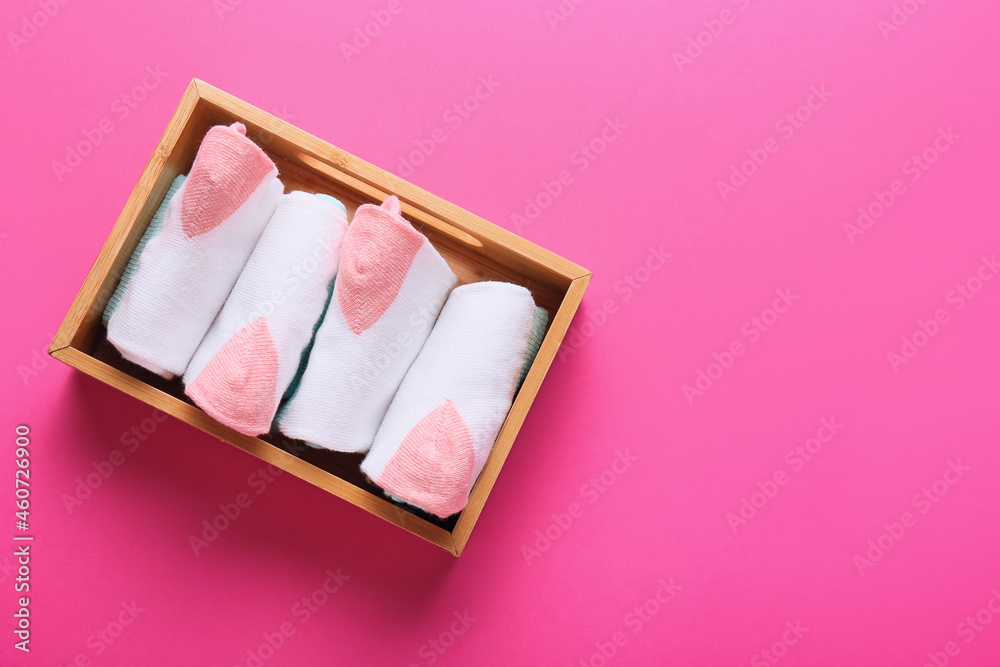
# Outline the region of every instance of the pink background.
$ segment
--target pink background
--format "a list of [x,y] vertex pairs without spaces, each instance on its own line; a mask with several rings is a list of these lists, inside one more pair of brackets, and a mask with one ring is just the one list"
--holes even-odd
[[[1000,581],[997,321],[1000,286],[985,263],[999,252],[997,3],[993,2],[791,1],[573,2],[560,2],[452,3],[441,0],[349,3],[182,0],[160,4],[7,0],[2,11],[3,159],[0,273],[3,282],[1,534],[14,535],[14,428],[22,422],[32,428],[31,654],[13,650],[13,540],[0,551],[1,664],[188,665],[724,665],[998,665],[1000,656]],[[39,354],[46,349],[190,80],[199,77],[392,172],[439,128],[445,133],[409,180],[595,272],[567,344],[542,388],[464,554],[459,559],[287,474],[268,482],[256,476],[259,461],[177,421],[153,422],[151,408]],[[195,555],[188,538],[242,492],[253,501],[211,545]],[[117,450],[124,459],[90,496],[68,510],[64,497]],[[68,174],[52,166],[106,118],[114,129]],[[941,310],[944,322],[895,370],[889,358]],[[348,579],[307,617],[299,605],[339,569]],[[894,201],[862,234],[848,229],[865,206]],[[751,157],[746,180],[723,198],[718,183]],[[494,81],[464,118],[449,110],[476,92],[480,77]],[[565,170],[568,182],[554,199],[538,195]],[[344,49],[369,22],[369,44],[345,55]],[[529,214],[528,198],[546,206],[528,225],[511,216]]]

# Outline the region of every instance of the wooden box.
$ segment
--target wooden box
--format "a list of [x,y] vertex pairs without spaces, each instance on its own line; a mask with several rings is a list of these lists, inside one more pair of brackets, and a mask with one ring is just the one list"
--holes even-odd
[[[201,81],[193,79],[48,350],[53,357],[362,508],[457,555],[461,554],[536,393],[552,362],[590,280],[590,272],[299,129]],[[314,450],[274,433],[256,438],[242,435],[214,421],[185,397],[180,380],[167,381],[124,360],[107,341],[100,316],[132,252],[175,176],[189,171],[203,136],[212,125],[244,122],[248,136],[262,147],[275,162],[286,192],[296,189],[330,194],[346,204],[350,218],[358,205],[368,202],[378,203],[391,194],[399,196],[404,216],[434,244],[463,283],[497,279],[521,284],[531,290],[536,302],[552,314],[544,341],[503,425],[495,445],[462,513],[443,521],[391,501],[363,477],[359,467],[362,456]]]

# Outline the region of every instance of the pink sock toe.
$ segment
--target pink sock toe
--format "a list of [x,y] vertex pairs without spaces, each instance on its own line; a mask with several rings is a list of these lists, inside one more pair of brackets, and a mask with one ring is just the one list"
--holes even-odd
[[397,297],[415,257],[425,239],[407,222],[398,215],[399,205],[393,196],[382,208],[371,205],[361,206],[344,239],[338,276],[337,300],[348,326],[355,335],[359,335],[378,321]]
[[248,200],[267,175],[275,169],[274,164],[259,147],[245,137],[245,128],[239,123],[236,127],[215,126],[207,133],[184,187],[180,212],[182,227],[186,236],[190,238],[209,232],[227,219]]
[[410,431],[386,465],[377,483],[388,492],[443,518],[462,510],[466,503],[474,462],[474,448],[468,428],[450,399],[427,415]]
[[231,338],[209,362],[193,383],[187,387],[186,393],[207,413],[220,422],[244,434],[257,435],[267,432],[276,409],[279,362],[277,349],[265,320],[260,317]]

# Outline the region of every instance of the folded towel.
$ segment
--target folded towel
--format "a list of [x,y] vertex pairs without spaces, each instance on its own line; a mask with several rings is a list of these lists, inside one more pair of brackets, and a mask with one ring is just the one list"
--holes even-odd
[[342,203],[331,197],[296,191],[281,196],[273,215],[227,300],[194,355],[184,375],[187,395],[210,416],[239,432],[253,436],[268,432],[280,400],[296,373],[304,349],[310,340],[327,300],[328,288],[337,271],[342,240],[347,227],[346,212]]
[[507,414],[529,352],[528,344],[537,310],[529,291],[522,286],[499,282],[478,282],[457,287],[451,294],[421,352],[408,371],[380,427],[372,447],[360,468],[371,480],[393,496],[443,518],[464,509],[473,484],[484,465]]
[[111,318],[123,299],[129,284],[138,266],[140,256],[148,241],[160,232],[168,205],[180,186],[186,179],[186,175],[179,175],[173,180],[163,200],[154,214],[138,244],[132,254],[123,272],[119,282],[102,315],[102,321],[106,328]]
[[401,217],[399,200],[392,195],[380,207],[369,204],[359,207],[344,237],[340,266],[331,302],[317,335],[299,386],[277,420],[282,433],[322,448],[345,452],[364,452],[369,449],[379,425],[400,382],[425,341],[448,294],[458,279],[428,240]]
[[125,358],[167,378],[183,374],[190,360],[233,287],[273,211],[283,189],[274,164],[261,149],[245,137],[246,128],[239,122],[227,127],[218,125],[210,129],[202,142],[189,175],[168,205],[161,232],[149,240],[122,302],[109,322],[107,338]]

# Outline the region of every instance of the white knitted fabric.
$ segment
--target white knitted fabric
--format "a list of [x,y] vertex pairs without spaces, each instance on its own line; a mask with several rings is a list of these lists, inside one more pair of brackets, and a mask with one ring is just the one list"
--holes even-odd
[[461,286],[453,290],[420,354],[407,373],[379,429],[370,452],[361,465],[362,472],[393,496],[443,518],[463,509],[472,486],[481,471],[510,408],[528,350],[536,308],[529,291],[522,286],[499,282],[479,282]]
[[299,388],[277,419],[282,433],[322,448],[345,452],[367,452],[397,387],[425,341],[448,294],[458,279],[428,240],[400,216],[399,202],[393,195],[380,207],[368,204],[359,207],[344,239],[340,268],[331,302],[317,334]]
[[222,423],[250,436],[268,432],[280,400],[295,375],[303,352],[326,303],[329,285],[337,270],[343,236],[348,226],[344,205],[331,197],[296,191],[281,196],[275,211],[227,300],[194,355],[184,375],[187,394],[210,415]]
[[231,127],[215,126],[205,136],[188,177],[169,203],[161,232],[151,239],[139,258],[139,265],[122,302],[108,324],[107,338],[125,358],[167,378],[183,373],[198,346],[225,301],[254,248],[283,191],[274,163],[245,136],[245,128],[238,122]]
[[186,179],[186,175],[178,175],[170,185],[164,198],[151,219],[144,233],[132,254],[112,295],[102,315],[102,321],[106,328],[111,318],[121,303],[138,266],[140,256],[148,242],[162,230],[163,222],[170,201]]

